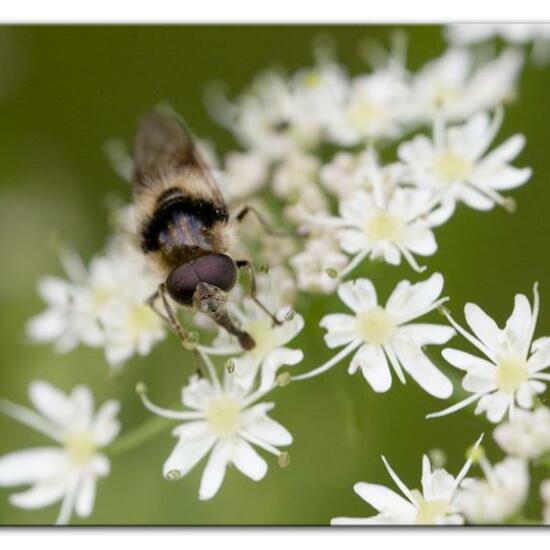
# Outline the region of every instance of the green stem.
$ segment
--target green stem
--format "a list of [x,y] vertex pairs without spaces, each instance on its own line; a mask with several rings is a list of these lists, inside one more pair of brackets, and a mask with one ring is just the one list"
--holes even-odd
[[163,431],[167,428],[174,425],[174,420],[155,416],[125,434],[106,450],[106,454],[112,457],[137,447]]

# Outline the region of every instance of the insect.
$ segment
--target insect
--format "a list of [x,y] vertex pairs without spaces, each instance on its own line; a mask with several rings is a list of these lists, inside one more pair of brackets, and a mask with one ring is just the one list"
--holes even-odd
[[[232,220],[219,188],[210,171],[201,157],[187,128],[176,116],[168,112],[156,110],[140,119],[135,139],[134,157],[133,193],[142,250],[161,272],[164,280],[147,303],[176,331],[185,347],[193,350],[195,342],[191,335],[180,323],[166,295],[178,304],[205,313],[219,325],[236,337],[243,349],[250,350],[256,346],[252,336],[235,325],[226,310],[227,293],[236,285],[239,269],[247,269],[251,279],[251,296],[276,324],[282,323],[257,299],[253,266],[249,260],[234,260],[228,252],[229,231]],[[246,207],[235,217],[235,221],[241,220],[251,209]],[[156,308],[160,297],[165,312]]]

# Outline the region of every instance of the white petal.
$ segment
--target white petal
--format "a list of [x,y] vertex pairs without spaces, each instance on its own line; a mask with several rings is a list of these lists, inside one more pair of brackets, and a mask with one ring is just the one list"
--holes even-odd
[[189,384],[182,389],[182,400],[183,404],[192,409],[204,410],[206,408],[207,404],[213,393],[214,389],[210,381],[205,378],[198,378],[197,376],[193,376],[190,380]]
[[163,475],[166,476],[168,472],[175,470],[179,471],[181,476],[185,475],[205,456],[215,443],[216,439],[212,434],[208,436],[200,437],[193,439],[188,439],[182,440],[177,444],[168,458],[165,462],[163,468]]
[[225,474],[227,465],[230,460],[234,445],[234,442],[229,440],[220,440],[215,446],[211,454],[202,476],[199,491],[199,499],[204,500],[212,498],[218,491],[223,481]]
[[73,418],[74,412],[73,402],[62,392],[49,383],[41,381],[33,381],[29,387],[29,396],[31,401],[37,410],[47,418],[56,424],[63,427],[68,426]]
[[435,273],[428,280],[411,285],[409,281],[401,281],[396,287],[390,296],[387,302],[386,309],[401,322],[406,322],[426,312],[434,302],[440,296],[443,286],[443,278],[441,274]]
[[483,396],[478,403],[475,412],[477,414],[485,411],[489,420],[494,423],[500,422],[508,409],[509,403],[509,396],[501,391],[498,391],[493,393]]
[[38,483],[26,491],[10,495],[9,500],[12,505],[22,508],[29,509],[41,508],[49,505],[62,499],[68,488],[68,482],[64,479],[49,482],[43,481]]
[[437,244],[433,233],[425,222],[418,221],[410,225],[409,225],[401,241],[404,246],[415,254],[426,256],[434,254],[437,250]]
[[494,202],[488,197],[472,187],[463,185],[460,190],[459,197],[465,204],[471,208],[478,210],[484,211],[489,210],[494,207]]
[[323,317],[320,322],[320,326],[328,331],[324,338],[327,346],[332,349],[332,348],[339,347],[348,343],[355,339],[356,335],[356,317],[348,314],[338,314],[330,314]]
[[63,475],[67,467],[67,460],[65,452],[61,448],[47,447],[45,448],[38,448],[14,452],[4,456],[0,457],[0,486],[11,486],[59,477]]
[[472,303],[467,303],[464,309],[465,317],[468,324],[477,338],[493,353],[498,349],[502,340],[502,332],[498,327],[494,320],[490,317],[478,306]]
[[120,402],[113,400],[109,400],[103,404],[96,414],[92,426],[92,434],[95,442],[100,448],[112,442],[120,430],[120,424],[116,418],[120,410]]
[[76,497],[75,508],[77,514],[81,517],[89,517],[93,510],[96,491],[96,481],[95,476],[88,474],[83,477]]
[[264,361],[261,368],[261,376],[260,389],[267,389],[275,382],[275,378],[278,370],[282,365],[290,366],[295,365],[302,361],[304,355],[302,351],[288,348],[278,348],[267,356]]
[[354,356],[351,362],[349,370],[351,374],[360,367],[363,374],[368,383],[370,384],[374,391],[382,393],[387,391],[391,386],[392,378],[387,359],[381,347],[372,345],[362,345]]
[[359,279],[354,281],[350,281],[342,284],[338,287],[338,294],[340,298],[352,311],[357,312],[372,308],[377,305],[377,298],[375,288],[369,279]]
[[515,298],[513,311],[506,324],[505,331],[508,341],[512,346],[513,351],[522,356],[526,355],[530,346],[532,317],[531,307],[528,300],[524,294],[517,294]]
[[394,348],[398,358],[403,367],[411,376],[425,391],[434,396],[440,398],[447,398],[452,394],[453,388],[449,379],[442,373],[437,368],[426,356],[417,345],[408,342],[398,337],[394,338]]
[[364,500],[379,512],[392,511],[397,513],[410,512],[411,508],[415,511],[413,505],[407,500],[395,492],[382,485],[360,482],[354,485],[355,492]]
[[442,350],[442,356],[452,365],[460,369],[467,371],[475,367],[478,370],[482,369],[486,376],[491,379],[494,378],[495,365],[485,359],[463,351],[453,348],[446,348]]
[[420,345],[433,344],[444,344],[454,336],[455,332],[453,328],[446,325],[415,323],[402,326],[399,330],[401,337],[411,340]]
[[263,411],[265,408],[262,403],[250,409],[242,414],[242,421],[246,431],[255,437],[276,446],[281,446],[290,445],[293,440],[292,436],[288,430],[279,423],[267,416]]
[[264,477],[267,472],[267,462],[254,450],[250,444],[242,439],[239,439],[232,454],[232,462],[243,474],[257,482]]

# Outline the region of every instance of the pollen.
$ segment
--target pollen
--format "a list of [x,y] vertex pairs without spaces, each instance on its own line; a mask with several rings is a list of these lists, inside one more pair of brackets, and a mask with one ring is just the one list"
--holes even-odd
[[366,234],[370,241],[374,242],[385,241],[383,240],[395,242],[399,240],[405,229],[405,224],[398,218],[386,212],[378,212],[370,218],[366,224],[365,229]]
[[365,343],[377,345],[383,345],[390,342],[397,328],[397,324],[394,318],[379,305],[374,308],[360,313],[357,317],[357,332]]
[[85,466],[91,461],[97,449],[96,445],[90,433],[86,432],[78,432],[68,436],[65,441],[65,450],[69,456],[72,462],[78,466]]
[[238,401],[226,395],[220,395],[213,398],[207,408],[206,412],[206,416],[210,432],[218,437],[223,438],[230,437],[238,432],[240,425],[240,415],[241,407]]
[[526,361],[519,357],[508,357],[498,362],[496,373],[496,381],[498,389],[507,393],[514,393],[519,387],[523,383],[528,379],[529,374]]
[[470,173],[472,166],[471,161],[450,151],[445,151],[438,154],[433,161],[433,169],[436,176],[443,182],[448,185],[458,181],[464,180]]

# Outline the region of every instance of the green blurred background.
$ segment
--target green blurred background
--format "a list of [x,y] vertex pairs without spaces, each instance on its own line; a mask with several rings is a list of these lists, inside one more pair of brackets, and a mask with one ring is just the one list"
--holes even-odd
[[[363,39],[388,40],[392,26],[281,26],[61,27],[0,27],[0,297],[1,303],[0,396],[28,405],[27,384],[40,377],[68,390],[80,382],[91,386],[99,403],[111,397],[121,400],[124,432],[150,419],[133,392],[137,381],[145,380],[155,401],[167,405],[174,403],[188,374],[190,363],[174,337],[157,346],[149,357],[128,361],[122,379],[112,377],[100,351],[81,348],[67,355],[57,356],[50,346],[29,345],[24,334],[25,322],[44,308],[34,289],[37,278],[48,273],[61,273],[52,242],[56,232],[87,259],[102,247],[108,234],[107,197],[129,198],[129,189],[114,175],[101,150],[105,139],[115,136],[130,141],[137,117],[159,101],[168,100],[188,121],[197,134],[212,139],[220,152],[236,146],[229,135],[207,116],[203,100],[205,86],[216,78],[226,83],[231,94],[237,93],[262,69],[280,65],[291,71],[312,63],[311,45],[320,34],[333,38],[339,58],[353,74],[367,69],[357,52]],[[446,451],[450,473],[456,473],[464,461],[464,450],[485,430],[489,457],[495,461],[502,456],[490,438],[490,423],[469,411],[426,422],[423,415],[449,405],[425,394],[411,380],[403,387],[396,380],[389,394],[375,394],[359,374],[349,378],[343,364],[322,377],[288,386],[274,395],[277,406],[273,415],[294,433],[290,467],[282,471],[271,456],[268,476],[258,484],[230,469],[219,494],[212,501],[200,502],[197,497],[202,465],[178,483],[163,480],[161,466],[175,442],[167,429],[137,448],[112,458],[112,474],[99,482],[94,514],[88,520],[72,519],[75,524],[327,524],[332,516],[374,513],[352,490],[354,482],[362,480],[392,485],[379,457],[383,452],[408,486],[419,486],[421,453],[437,447]],[[520,206],[513,216],[498,208],[486,214],[461,208],[451,222],[436,231],[440,251],[426,262],[431,272],[442,271],[454,316],[461,318],[462,305],[471,299],[502,322],[508,317],[516,291],[530,294],[533,282],[539,280],[542,304],[538,336],[550,334],[550,257],[548,253],[550,184],[548,71],[528,65],[521,80],[519,98],[508,110],[499,141],[519,130],[527,135],[527,146],[517,163],[534,168],[534,179],[513,195]],[[342,309],[337,299],[303,298],[297,305],[308,325],[296,343],[306,351],[301,371],[315,367],[333,354],[324,347],[318,321],[327,312]],[[445,50],[440,26],[405,27],[409,40],[409,63],[413,69]],[[49,444],[44,437],[0,415],[0,453]],[[0,489],[0,524],[50,524],[57,517],[58,505],[35,511],[18,510],[8,505],[8,490]],[[419,279],[410,269],[364,265],[363,273],[372,277],[383,299],[401,278]],[[539,515],[539,502],[535,484],[529,502],[529,516]],[[447,364],[445,373],[456,375]]]

